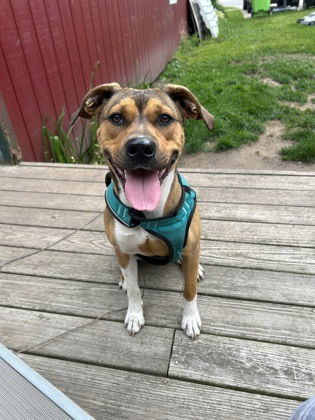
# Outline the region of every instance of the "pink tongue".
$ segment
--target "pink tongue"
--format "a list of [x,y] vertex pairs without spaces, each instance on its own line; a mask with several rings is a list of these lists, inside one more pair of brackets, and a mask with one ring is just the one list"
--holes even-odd
[[125,195],[132,207],[140,211],[153,211],[157,206],[160,200],[161,193],[160,188],[160,183],[158,175],[158,171],[148,171],[141,169],[130,171],[126,171]]

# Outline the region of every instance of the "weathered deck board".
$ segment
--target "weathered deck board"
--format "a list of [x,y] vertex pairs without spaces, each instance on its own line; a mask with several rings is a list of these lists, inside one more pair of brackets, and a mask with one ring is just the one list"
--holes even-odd
[[[14,273],[26,274],[38,276],[51,277],[57,277],[65,279],[74,279],[90,281],[104,282],[104,273],[106,272],[107,276],[112,276],[115,280],[119,275],[119,269],[114,258],[109,258],[102,255],[92,255],[86,254],[51,251],[41,251],[40,253],[36,253],[21,261],[16,261],[9,264],[4,267],[4,271]],[[37,250],[24,249],[25,254],[34,252]],[[15,248],[23,250],[24,248]]]
[[[111,247],[103,233],[104,185],[105,168],[82,165],[24,164],[18,167],[0,167],[0,336],[5,345],[17,350],[33,345],[23,357],[97,418],[186,418],[278,420],[288,418],[299,400],[315,394],[315,302],[314,298],[315,288],[315,173],[252,171],[184,170],[185,175],[197,192],[202,218],[201,260],[207,277],[199,286],[199,307],[203,323],[201,336],[196,342],[189,341],[179,329],[182,309],[182,277],[179,266],[157,267],[140,264],[140,284],[143,288],[146,325],[136,338],[129,337],[123,326],[127,303],[126,295],[117,287],[119,269]],[[74,328],[76,329],[55,339],[50,339]],[[102,314],[104,319],[95,321]]]
[[[122,324],[105,321],[98,321],[86,328],[77,329],[54,340],[42,342],[84,324],[88,320],[75,317],[4,308],[0,308],[0,323],[4,344],[15,350],[21,350],[28,346],[33,345],[28,351],[33,354],[42,355],[95,364],[154,373],[166,374],[173,334],[172,330],[147,326],[141,335],[133,336],[132,347]],[[203,335],[196,343],[185,337],[182,332],[177,332],[171,358],[170,377],[180,377],[209,383],[213,385],[232,386],[245,390],[259,390],[277,395],[288,395],[292,398],[303,398],[314,392],[315,382],[313,372],[315,365],[315,356],[313,350],[232,338]]]
[[[64,179],[62,178],[84,181],[95,181],[103,172],[108,171],[108,167],[104,165],[64,164],[48,163],[22,162],[18,167],[12,166],[4,166],[1,172],[1,176],[12,177],[27,177],[25,178],[40,176],[46,179]],[[216,169],[212,170],[210,169],[180,168],[180,171],[187,174],[211,174],[215,176],[222,175],[244,175],[253,177],[258,175],[271,176],[292,176],[297,177],[314,176],[313,172],[280,171],[260,170],[226,169]]]
[[5,224],[31,226],[56,228],[77,229],[82,227],[87,224],[100,213],[94,212],[80,212],[67,210],[45,209],[41,209],[17,207],[0,206],[0,223]]
[[[305,226],[274,223],[246,222],[223,220],[208,220],[202,219],[201,238],[210,240],[242,242],[280,245],[299,246],[308,246],[315,247],[315,226]],[[104,231],[103,219],[101,215],[94,221],[89,224],[85,229],[97,231],[103,233]],[[76,235],[82,237],[84,243],[83,235],[88,235],[84,232],[80,232]],[[94,238],[98,238],[97,233]],[[91,232],[90,237],[94,236]]]
[[[202,220],[206,219],[215,220],[235,221],[244,222],[252,222],[276,224],[312,225],[315,225],[315,209],[307,207],[280,206],[269,206],[257,205],[222,203],[207,203],[201,202],[199,206]],[[102,217],[88,225],[87,229],[94,230],[104,230]]]
[[[204,220],[202,224],[202,230],[201,234],[203,250],[209,245],[209,241],[240,242],[252,244],[262,244],[301,247],[315,247],[315,226],[298,226],[275,224],[217,221]],[[100,252],[100,249],[108,249],[110,245],[103,231],[103,223],[102,216],[96,220],[99,226],[99,231],[79,231],[51,248],[59,250],[67,250],[77,252]],[[20,228],[12,225],[12,234]],[[38,234],[41,238],[43,229],[38,227]],[[8,232],[7,225],[4,225],[4,231]],[[0,224],[0,236],[2,228]],[[33,229],[34,235],[37,230]],[[30,240],[30,247],[33,242]],[[35,236],[34,241],[37,241]],[[0,238],[0,244],[2,239]]]
[[251,391],[261,391],[278,395],[286,395],[292,398],[306,398],[315,393],[315,380],[314,376],[315,360],[315,354],[312,350],[269,344],[224,337],[208,336],[203,335],[196,343],[185,338],[182,332],[176,332],[169,373],[170,377],[196,380],[215,385],[221,384]]
[[[315,176],[315,174],[312,170],[312,166],[310,166],[310,170],[306,170],[305,172],[284,170],[279,171],[277,170],[271,170],[255,169],[251,170],[243,169],[225,169],[197,168],[190,168],[184,167],[179,170],[190,173],[212,173],[216,174],[220,173],[227,174],[245,174],[262,175],[260,174],[269,175],[275,175],[300,176]],[[46,162],[26,162],[22,161],[20,164],[20,167],[28,166],[33,167],[53,167],[56,169],[76,169],[103,170],[107,169],[106,165],[77,164],[62,163]]]
[[[298,177],[297,181],[294,177],[267,177],[267,179],[263,176],[254,178],[245,176],[241,177],[231,176],[221,177],[217,176],[209,178],[205,175],[195,177],[193,173],[191,176],[187,176],[188,180],[191,181],[191,185],[199,188],[203,186],[205,190],[220,188],[234,188],[247,190],[260,189],[265,189],[268,184],[268,189],[285,190],[288,195],[290,191],[315,191],[315,177]],[[0,178],[1,190],[20,191],[28,191],[73,194],[96,195],[100,196],[104,194],[104,183],[102,178],[100,182],[82,181],[66,181],[32,178]]]
[[237,204],[241,203],[271,205],[288,205],[305,207],[306,206],[314,206],[315,202],[314,191],[303,191],[295,190],[293,194],[285,190],[249,189],[241,188],[241,184],[239,187],[230,188],[230,187],[223,188],[218,185],[218,188],[202,187],[194,187],[195,192],[196,191],[199,202],[209,202],[232,203]]
[[[275,247],[258,245],[231,243],[233,244],[213,242],[212,247],[207,254],[202,249],[201,259],[206,271],[206,277],[211,276],[211,270],[210,265],[217,265],[225,267],[254,268],[281,271],[290,273],[315,274],[315,265],[314,250],[309,248],[281,247]],[[104,273],[106,272],[115,279],[118,277],[119,269],[116,261],[110,256],[98,254],[88,254],[65,252],[48,250],[32,255],[25,259],[13,262],[5,266],[5,271],[8,272],[26,274],[39,276],[102,282],[106,282],[107,277]],[[13,248],[15,253],[20,253],[24,255],[35,253],[34,249]],[[0,250],[3,249],[7,252],[7,247],[0,247]],[[112,249],[110,254],[113,255]]]
[[[278,206],[315,207],[315,195],[313,191],[294,191],[293,195],[284,190],[272,190],[232,188],[215,188],[197,187],[195,189],[198,195],[198,199],[199,203],[205,202],[231,204],[267,205]],[[72,210],[89,211],[103,211],[105,205],[102,191],[102,195],[85,195],[85,190],[82,189],[81,194],[74,194],[70,191],[53,193],[43,191],[23,191],[23,195],[20,191],[3,190],[6,192],[1,192],[1,183],[0,185],[0,205],[28,207]]]
[[97,196],[102,196],[104,193],[104,183],[67,181],[53,180],[38,179],[32,178],[28,179],[20,178],[2,178],[1,181],[1,190],[4,191],[6,190],[24,192],[42,192],[56,193],[79,194]]
[[241,204],[236,205],[229,203],[207,203],[201,202],[199,206],[202,219],[215,219],[248,222],[279,223],[301,225],[315,225],[315,209],[306,207],[279,206],[269,206]]
[[[211,220],[204,220],[200,238],[213,241],[238,242],[254,244],[275,245],[298,247],[311,247],[315,248],[315,226],[302,226],[275,224],[236,222]],[[51,245],[65,237],[64,241],[60,242],[52,247],[52,249],[79,252],[97,252],[110,246],[103,231],[98,232],[92,231],[80,231],[76,233],[72,230],[36,227],[37,226],[26,226],[22,229],[17,225],[0,224],[0,245],[15,246],[23,246],[33,248],[40,248]],[[97,223],[102,224],[102,218],[99,218]],[[71,237],[65,238],[72,233]]]
[[[133,337],[132,344],[121,323],[114,323],[107,321],[98,321],[87,328],[81,328],[42,344],[42,342],[87,322],[87,320],[75,317],[18,310],[7,308],[0,308],[0,323],[4,344],[15,350],[22,350],[25,346],[34,345],[29,353],[125,369],[140,370],[144,372],[166,374],[173,334],[172,330],[147,326],[141,335]],[[278,395],[287,395],[293,398],[303,398],[314,392],[315,383],[314,379],[315,355],[313,350],[232,338],[203,335],[196,343],[185,337],[182,332],[177,332],[171,358],[170,376],[207,382],[213,385],[230,386],[245,390],[262,391]]]
[[12,211],[17,207],[25,208],[32,209],[30,208],[41,209],[50,209],[69,210],[93,212],[100,212],[104,211],[105,203],[102,197],[85,195],[63,194],[56,194],[41,192],[23,192],[23,193],[16,191],[1,191],[1,184],[0,187],[0,205],[12,207]]
[[33,250],[22,248],[14,248],[2,246],[0,246],[0,269],[3,264],[4,264],[14,259],[19,258],[23,256],[29,255],[30,253],[34,252]]
[[40,249],[48,246],[62,239],[73,232],[74,234],[74,230],[62,229],[46,228],[42,228],[31,226],[23,226],[23,228],[17,225],[0,224],[0,245],[11,246],[17,246],[33,248],[38,248]]
[[[315,307],[315,287],[314,276],[263,270],[247,269],[214,266],[206,268],[206,278],[197,285],[199,294],[267,302],[284,303],[311,307]],[[103,297],[98,295],[108,285],[117,287],[117,278],[111,273],[105,271],[99,272],[97,268],[98,259],[95,259],[95,271],[89,270],[86,276],[90,274],[89,282],[57,279],[5,273],[0,272],[1,290],[0,299],[1,305],[11,305],[32,308],[28,303],[35,304],[34,308],[43,310],[46,305],[48,311],[54,311],[54,306],[62,308],[64,304],[63,299],[65,299],[65,309],[72,313],[72,307],[80,306],[80,310],[84,310],[85,303],[90,310],[90,314],[95,315],[93,309],[99,306],[95,303],[99,301],[104,306]],[[179,266],[173,264],[168,267],[156,267],[146,264],[140,264],[140,285],[150,289],[175,291],[182,292],[183,281]],[[114,292],[113,299],[116,294],[115,289],[110,288],[110,293]],[[76,296],[73,302],[71,295]],[[78,312],[84,315],[89,314],[84,312]],[[42,301],[42,306],[37,306]],[[49,310],[51,302],[53,306]],[[58,313],[61,309],[55,309]],[[106,306],[111,303],[107,301]]]
[[[311,175],[289,176],[284,176],[280,174],[266,175],[262,173],[255,175],[246,173],[242,174],[210,173],[206,172],[201,174],[197,172],[191,172],[184,171],[187,179],[190,183],[196,186],[215,187],[239,187],[240,184],[244,188],[261,188],[265,189],[267,184],[269,189],[300,190],[315,190],[315,179]],[[0,175],[8,179],[11,177],[26,178],[30,180],[35,178],[43,180],[52,179],[61,181],[90,182],[103,183],[104,179],[104,175],[107,169],[79,169],[73,168],[70,172],[69,170],[60,168],[57,170],[53,167],[37,167],[24,166],[17,168],[11,167],[5,167]]]
[[[24,351],[36,354],[55,356],[73,360],[134,370],[139,370],[166,376],[174,331],[168,328],[159,328],[147,326],[141,335],[135,336],[131,347],[129,337],[122,323],[99,320],[92,324],[90,319],[61,315],[10,308],[0,308],[0,326],[2,343],[15,351]],[[69,334],[61,335],[70,330]],[[59,338],[52,339],[60,334]],[[25,350],[29,346],[33,348]],[[87,327],[83,326],[90,323]]]
[[23,360],[39,372],[97,419],[114,419],[119,420],[128,419],[141,420],[148,418],[155,420],[163,419],[168,420],[182,419],[187,420],[201,419],[208,420],[254,420],[287,420],[298,404],[298,401],[260,395],[175,380],[113,369],[27,355],[22,355]]
[[228,174],[210,174],[188,173],[187,178],[192,185],[208,187],[222,187],[235,188],[239,187],[253,189],[265,189],[267,185],[269,189],[292,190],[308,190],[315,191],[315,178],[311,176],[295,177],[276,175],[272,176],[268,175],[250,175],[246,174],[242,175]]
[[[206,296],[200,295],[198,299],[200,312],[203,322],[202,331],[211,334],[224,335],[299,346],[315,347],[315,314],[313,308],[303,308],[295,306],[265,303]],[[70,284],[68,288],[65,282],[37,279],[28,279],[16,280],[15,284],[2,280],[3,288],[0,304],[6,306],[11,302],[11,306],[81,316],[95,317],[106,312],[104,319],[122,321],[125,316],[127,302],[125,294],[115,286],[102,286],[94,284],[89,287],[86,283]],[[182,293],[159,291],[146,288],[144,295],[144,312],[147,325],[176,328],[180,328],[180,323],[182,307]],[[303,328],[298,327],[303,324]]]
[[[203,219],[254,222],[285,224],[306,225],[315,225],[315,209],[307,207],[272,206],[252,205],[240,204],[236,206],[234,204],[212,203],[199,203],[200,211]],[[69,228],[77,228],[82,226],[94,217],[101,212],[81,211],[78,213],[77,209],[69,210],[55,209],[15,207],[0,205],[0,223],[48,227]],[[97,221],[93,222],[84,229],[104,231],[102,215]]]

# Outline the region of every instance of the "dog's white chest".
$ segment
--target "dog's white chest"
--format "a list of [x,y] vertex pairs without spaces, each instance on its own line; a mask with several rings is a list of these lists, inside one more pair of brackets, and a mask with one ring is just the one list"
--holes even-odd
[[122,252],[128,254],[135,254],[139,253],[139,246],[145,243],[146,239],[156,239],[154,236],[141,227],[138,226],[134,228],[129,228],[123,225],[115,219],[115,237],[117,244]]

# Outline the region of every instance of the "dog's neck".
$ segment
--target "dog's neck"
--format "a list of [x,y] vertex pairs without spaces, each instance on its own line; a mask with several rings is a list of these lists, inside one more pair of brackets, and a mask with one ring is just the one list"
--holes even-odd
[[[174,176],[176,173],[174,169],[166,176],[161,185],[161,197],[157,207],[154,211],[145,211],[143,212],[147,218],[156,218],[165,216],[175,210],[180,200],[181,196],[181,188],[177,176]],[[131,208],[130,204],[126,198],[122,185],[120,183],[118,190],[118,196],[122,203]]]

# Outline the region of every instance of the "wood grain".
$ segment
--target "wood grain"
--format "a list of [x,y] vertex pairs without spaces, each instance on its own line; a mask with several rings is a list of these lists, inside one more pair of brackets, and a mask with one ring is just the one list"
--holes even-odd
[[[223,243],[212,243],[213,251],[206,255],[202,253],[201,260],[204,265],[206,272],[206,278],[211,276],[212,270],[212,265],[230,268],[238,267],[239,268],[263,269],[262,273],[267,269],[286,272],[289,278],[292,273],[315,274],[315,263],[313,250],[308,248],[295,248],[254,246],[234,243],[232,248]],[[65,278],[101,282],[107,282],[108,276],[111,276],[113,282],[119,277],[119,269],[115,258],[113,258],[112,248],[109,248],[111,255],[91,254],[64,252],[47,250],[28,257],[22,261],[17,261],[5,267],[5,271],[9,272],[43,276]],[[25,255],[35,251],[21,248],[19,252]],[[163,277],[170,267],[163,267]],[[179,272],[177,278],[181,278]],[[7,253],[7,248],[3,247]],[[173,271],[170,271],[170,277]]]
[[[60,195],[49,194],[46,203],[42,196],[32,192],[29,203],[31,207],[26,210],[18,198],[15,202],[16,206],[12,210],[12,201],[7,196],[5,200],[0,199],[0,223],[23,224],[28,224],[40,226],[55,227],[64,227],[68,228],[80,226],[75,220],[87,220],[98,212],[102,212],[105,205],[101,198],[98,199],[92,198],[91,203],[86,203],[91,199],[80,196],[72,196],[68,195],[60,197]],[[308,207],[276,206],[270,206],[224,203],[205,203],[203,202],[199,204],[202,219],[268,223],[306,225],[315,225],[315,210]],[[103,230],[102,219],[100,223],[91,223],[87,229],[94,230]],[[79,215],[78,209],[82,213],[86,211],[87,215]],[[10,195],[15,194],[20,195],[19,193],[9,191]],[[77,213],[70,213],[73,209]],[[10,204],[8,205],[2,204],[1,202]],[[92,203],[96,205],[92,208]],[[93,212],[86,209],[92,209]],[[6,193],[2,196],[6,197]],[[38,202],[37,198],[41,198]]]
[[[113,283],[118,278],[120,271],[115,259],[100,255],[93,255],[74,253],[51,251],[41,251],[41,252],[30,256],[20,261],[17,261],[5,266],[5,272],[25,274],[48,277],[55,277],[65,279],[73,279],[90,281],[95,282],[105,282],[111,276]],[[24,249],[25,254],[30,253],[29,249]]]
[[283,245],[296,246],[315,247],[315,227],[309,226],[284,225],[278,224],[252,223],[223,221],[204,220],[202,223],[201,236],[202,239],[216,240],[221,241],[230,241],[263,244]]
[[34,248],[40,249],[48,246],[64,238],[68,235],[75,231],[64,229],[42,228],[39,227],[11,225],[4,224],[0,224],[0,245],[23,247]]
[[[102,212],[105,207],[105,203],[103,197],[97,196],[66,194],[54,194],[42,192],[24,192],[22,193],[18,191],[7,191],[0,193],[0,205],[7,206],[29,208],[71,210],[93,212]],[[14,208],[10,211],[15,212]]]
[[[236,222],[211,220],[203,220],[201,231],[201,238],[208,241],[201,241],[205,246],[202,251],[207,249],[207,245],[211,246],[210,241],[239,242],[253,244],[275,245],[300,247],[315,247],[315,226],[302,226],[275,224]],[[100,217],[86,228],[93,227],[99,226],[99,231],[79,231],[61,243],[57,244],[55,248],[61,250],[66,248],[69,250],[81,252],[92,252],[99,251],[100,246],[107,249],[109,244],[105,237],[102,217]]]
[[0,223],[6,224],[43,227],[56,228],[77,229],[82,227],[87,224],[99,214],[96,212],[82,212],[66,210],[43,209],[16,207],[15,208],[4,206],[0,206]]
[[[314,309],[295,306],[257,302],[200,295],[198,299],[198,304],[203,323],[202,331],[212,334],[239,337],[271,342],[310,347],[315,347],[315,318]],[[1,290],[0,305],[5,306],[52,312],[71,315],[94,317],[104,312],[110,312],[103,318],[123,322],[126,310],[119,311],[127,305],[126,295],[116,286],[64,281],[50,279],[36,278],[0,274]],[[182,312],[182,293],[169,292],[145,289],[143,299],[146,324],[179,329]]]
[[104,193],[104,184],[100,183],[90,182],[86,182],[66,181],[62,182],[58,180],[41,180],[30,178],[31,179],[17,178],[19,179],[11,178],[2,178],[1,181],[1,190],[3,191],[10,190],[8,191],[31,192],[60,193],[72,194],[77,194],[97,196],[102,196]]
[[3,264],[7,263],[13,259],[22,257],[28,255],[35,251],[29,249],[12,247],[0,246],[0,268]]
[[[67,181],[51,180],[41,180],[41,187],[39,187],[36,179],[18,180],[11,178],[1,178],[0,190],[7,191],[6,194],[11,193],[6,200],[4,193],[0,203],[7,204],[14,202],[14,205],[20,205],[30,196],[37,197],[37,201],[33,204],[30,201],[30,207],[36,207],[35,203],[46,202],[43,206],[51,208],[53,201],[58,199],[55,197],[51,197],[51,194],[65,194],[67,202],[62,205],[68,207],[57,207],[59,208],[72,209],[71,200],[79,200],[77,196],[82,197],[82,202],[86,203],[86,197],[91,197],[91,201],[98,206],[102,205],[101,210],[104,206],[104,192],[105,188],[104,184],[99,183]],[[315,206],[315,197],[313,191],[304,191],[294,190],[294,194],[290,194],[285,190],[251,189],[242,188],[240,186],[233,188],[228,188],[194,187],[199,202],[208,202],[231,203],[239,204],[240,203],[270,205],[280,205],[285,206],[290,205],[300,207],[311,206]],[[38,198],[40,194],[47,196],[47,200]],[[98,211],[99,208],[89,207],[88,210]],[[13,191],[19,196],[14,198]]]
[[[159,268],[140,263],[139,280],[142,288],[146,325],[137,337],[130,339],[123,325],[128,298],[116,285],[120,270],[103,230],[102,212],[104,205],[103,167],[41,164],[25,165],[18,167],[0,167],[0,262],[26,256],[3,266],[0,275],[0,329],[3,342],[14,349],[21,349],[33,344],[25,360],[34,360],[55,384],[97,418],[153,418],[274,419],[287,419],[298,401],[314,393],[315,346],[314,277],[315,271],[314,188],[315,174],[230,171],[206,171],[186,170],[186,177],[196,185],[202,216],[201,260],[205,269],[205,280],[199,284],[198,304],[203,323],[200,339],[193,343],[179,331],[182,313],[182,276],[178,264]],[[72,328],[77,329],[53,341],[42,343]],[[169,375],[180,379],[159,378],[150,374],[167,376],[170,361]],[[100,315],[104,316],[103,320],[82,326]],[[47,245],[55,248],[41,251]]]
[[[307,275],[261,270],[214,266],[210,267],[206,266],[206,279],[198,284],[198,293],[204,295],[239,298],[238,299],[261,301],[266,302],[284,303],[314,307],[315,284],[313,275]],[[75,282],[69,281],[69,287],[60,280],[45,278],[39,278],[25,275],[5,274],[0,274],[1,284],[3,291],[1,300],[5,305],[6,294],[9,293],[10,299],[16,298],[14,306],[18,306],[19,302],[23,302],[23,290],[27,290],[26,298],[30,294],[30,288],[34,288],[35,302],[42,298],[42,292],[36,288],[41,287],[44,295],[55,296],[55,289],[51,290],[51,286],[64,288],[64,294],[70,289],[70,297],[75,289],[84,296],[86,289],[95,290],[102,289],[102,285],[90,283],[99,283],[116,286],[119,274],[119,269],[108,270],[104,269],[104,259],[97,256],[89,256],[93,260],[84,262],[90,267],[86,273],[82,270],[81,275],[88,283]],[[173,264],[167,267],[157,267],[141,263],[139,271],[139,285],[151,289],[182,292],[183,282],[181,271],[177,264]],[[9,256],[18,255],[24,249],[14,248],[4,248],[17,252]],[[10,271],[10,266],[6,266],[6,270]],[[113,288],[110,292],[116,294]],[[79,299],[81,305],[83,305],[82,299]],[[37,300],[36,293],[40,293]],[[78,264],[80,269],[84,269]],[[96,263],[91,265],[92,261]],[[46,299],[45,304],[49,301]]]
[[[182,172],[193,173],[203,173],[216,174],[220,173],[227,174],[237,174],[268,175],[272,175],[279,176],[277,175],[300,176],[315,176],[314,171],[310,171],[304,172],[300,171],[272,170],[265,170],[259,169],[255,170],[239,169],[222,169],[200,168],[189,168],[180,166],[179,170]],[[19,165],[20,167],[24,166],[33,167],[54,167],[57,169],[77,169],[79,168],[95,170],[103,170],[108,169],[106,165],[77,164],[64,163],[42,162],[34,162],[22,161]]]
[[315,209],[306,207],[278,206],[264,206],[256,204],[252,205],[243,204],[219,203],[207,203],[201,202],[199,205],[201,217],[203,219],[212,219],[246,222],[279,223],[301,225],[315,225]]
[[[300,174],[291,172],[291,176],[281,172],[265,174],[261,172],[253,173],[250,171],[226,173],[222,173],[222,171],[212,171],[200,172],[199,170],[195,172],[189,169],[183,171],[188,181],[194,186],[219,187],[253,188],[289,190],[315,190],[315,178],[309,173]],[[108,171],[107,167],[87,168],[72,167],[71,171],[67,170],[69,168],[57,167],[44,167],[21,166],[17,169],[6,167],[0,170],[0,176],[24,178],[35,178],[61,180],[68,180],[88,182],[104,182],[104,173]]]
[[275,420],[287,420],[299,403],[297,401],[253,394],[166,378],[160,378],[153,376],[117,370],[42,357],[22,354],[21,358],[97,419],[111,419],[120,420],[127,419],[142,420],[146,418],[157,420],[163,419],[168,420],[184,419],[191,420],[203,419],[212,420],[224,420],[228,419],[239,420]]
[[[257,245],[266,245],[290,247],[300,247],[315,248],[315,227],[309,226],[302,226],[275,224],[235,222],[211,220],[203,220],[201,237],[203,240],[201,246],[201,254],[210,256],[207,250],[212,247],[212,241],[223,242],[221,245],[223,248],[232,246],[226,243],[234,242],[248,244],[247,248]],[[7,224],[0,224],[0,245],[35,248],[42,248],[50,245],[52,249],[76,252],[93,253],[103,253],[104,250],[108,253],[112,254],[111,247],[102,228],[102,217],[100,216],[95,223],[100,226],[100,231],[76,231],[69,229],[57,229],[44,227],[30,226],[22,226]],[[55,245],[52,244],[64,238],[65,239]],[[291,250],[290,254],[296,252],[296,250]],[[283,251],[279,248],[278,253]],[[310,255],[315,255],[312,251]]]
[[250,175],[246,174],[242,175],[228,174],[213,174],[187,173],[187,180],[194,186],[217,187],[239,188],[239,187],[252,189],[253,188],[264,189],[269,188],[267,189],[300,190],[308,190],[315,191],[315,178],[312,176],[306,176],[300,177],[288,176]]
[[188,340],[181,332],[176,332],[169,373],[170,377],[174,377],[199,381],[213,385],[230,386],[243,390],[257,391],[258,390],[278,395],[285,395],[291,398],[306,398],[314,394],[315,384],[314,370],[315,366],[315,356],[312,350],[242,340],[223,337],[201,335],[197,341]]
[[[28,351],[34,354],[54,356],[83,362],[148,372],[165,375],[167,371],[170,351],[172,343],[173,333],[172,329],[158,328],[148,326],[138,335],[130,338],[122,322],[98,321],[88,324],[92,320],[79,317],[52,314],[9,308],[0,308],[0,322],[1,338],[4,345],[16,351],[21,351],[30,346]],[[99,315],[106,312],[104,308]],[[125,310],[125,304],[121,309]]]
[[292,273],[302,273],[315,274],[315,256],[314,249],[310,248],[268,245],[233,242],[207,241],[201,241],[201,260],[203,264],[248,268],[256,268],[266,270],[282,271]]
[[232,188],[221,188],[219,185],[217,188],[205,187],[193,187],[197,194],[198,201],[227,203],[242,204],[240,203],[254,204],[273,205],[277,206],[279,205],[286,206],[288,205],[301,207],[308,206],[315,206],[315,196],[313,191],[304,191],[294,190],[294,195],[285,190],[251,189],[246,189],[238,185],[238,187]]

